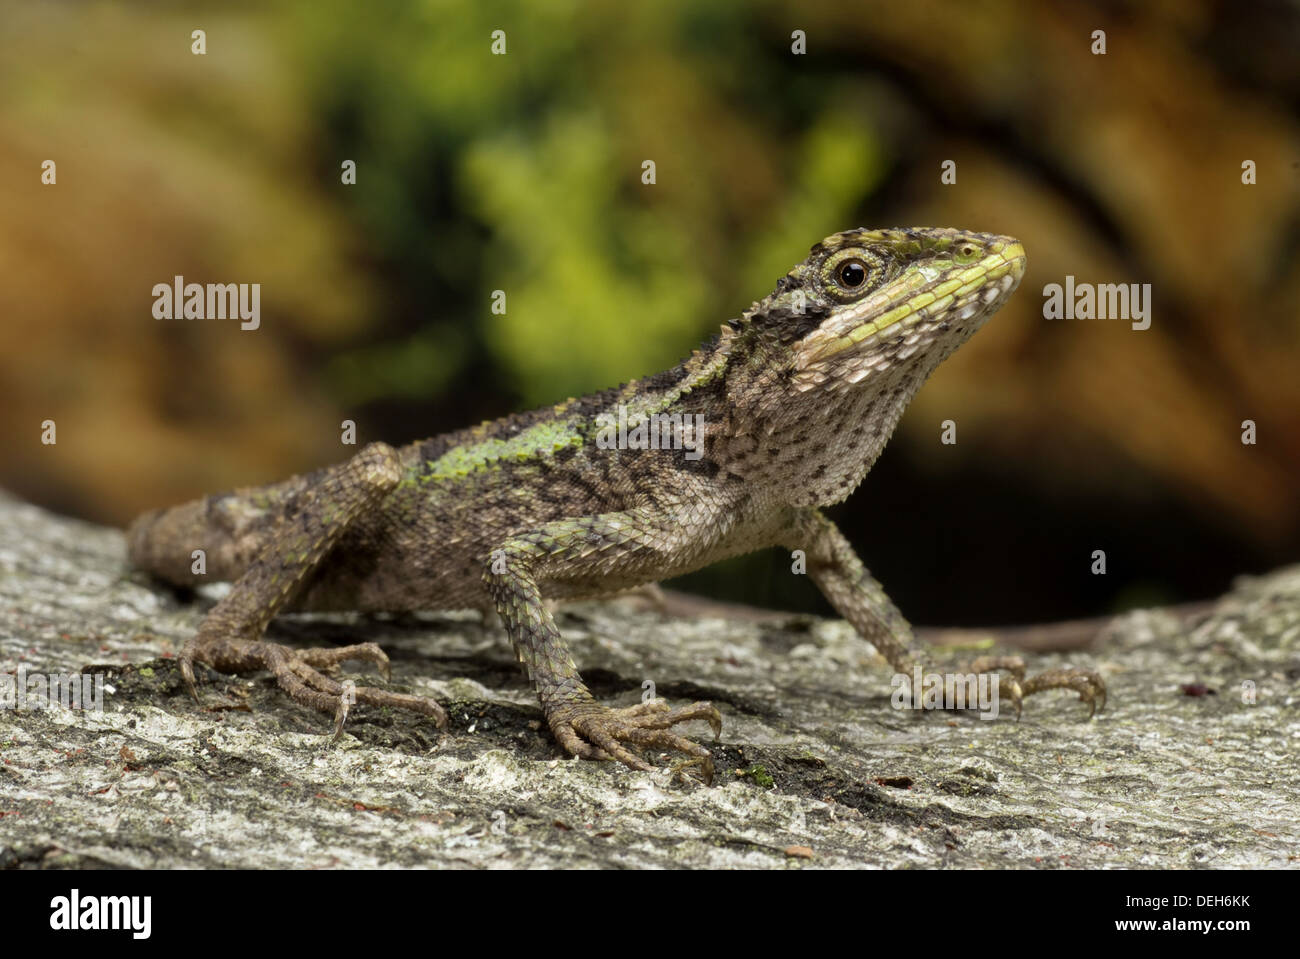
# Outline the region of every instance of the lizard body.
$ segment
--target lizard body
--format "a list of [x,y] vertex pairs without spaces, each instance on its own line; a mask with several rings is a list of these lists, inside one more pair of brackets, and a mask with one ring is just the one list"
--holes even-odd
[[[329,669],[346,658],[388,662],[375,644],[302,651],[267,642],[261,635],[275,613],[293,609],[388,611],[495,607],[538,693],[549,726],[568,753],[648,768],[637,746],[684,751],[711,772],[709,752],[670,728],[689,719],[706,719],[718,732],[720,716],[708,702],[671,709],[659,700],[616,711],[598,704],[586,688],[543,600],[591,597],[673,577],[730,556],[773,545],[806,551],[809,574],[837,610],[900,671],[911,676],[910,628],[820,508],[846,499],[872,467],[907,404],[931,371],[1006,301],[1024,273],[1024,249],[1012,238],[942,229],[850,230],[825,239],[765,297],[674,369],[609,390],[401,447],[373,443],[345,463],[264,487],[242,489],[143,515],[128,530],[131,562],[177,584],[192,585],[192,550],[205,549],[208,578],[236,581],[182,652],[181,666],[192,689],[194,660],[231,673],[267,668],[294,699],[335,714],[340,729],[349,703]],[[1018,658],[979,662],[979,667],[1004,671],[1000,688],[1014,700],[1045,688],[1069,688],[1094,705],[1105,700],[1101,677],[1081,669],[1058,669],[1026,680]],[[650,414],[698,426],[696,433],[665,431],[658,448],[610,448],[616,422],[633,425]],[[431,699],[360,687],[356,701],[416,709],[443,721],[442,710]]]

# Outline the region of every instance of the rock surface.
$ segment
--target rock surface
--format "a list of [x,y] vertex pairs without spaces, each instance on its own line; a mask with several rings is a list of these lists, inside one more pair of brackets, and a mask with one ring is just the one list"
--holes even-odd
[[[173,658],[217,593],[184,600],[127,568],[120,532],[64,519],[0,495],[0,867],[656,867],[765,868],[852,867],[1288,867],[1300,862],[1300,566],[1242,582],[1203,616],[1149,609],[1115,618],[1086,653],[1031,656],[1031,671],[1065,662],[1098,668],[1110,685],[1109,707],[1094,720],[1066,693],[1048,693],[1028,699],[1022,719],[892,709],[889,667],[842,622],[794,616],[772,622],[713,618],[667,619],[623,601],[567,607],[558,620],[593,691],[607,703],[636,703],[647,680],[670,702],[711,698],[724,713],[723,740],[713,745],[704,723],[686,729],[715,752],[718,776],[710,787],[661,756],[655,773],[562,759],[498,626],[482,627],[476,613],[386,617],[301,615],[276,620],[271,637],[302,644],[375,640],[392,656],[394,685],[438,698],[451,715],[445,732],[418,716],[356,708],[337,744],[327,745],[332,721],[281,696],[267,676],[208,676],[197,707],[185,692]],[[17,679],[83,672],[104,677],[102,709],[41,708],[17,702]],[[954,667],[976,653],[951,647],[935,653]]]

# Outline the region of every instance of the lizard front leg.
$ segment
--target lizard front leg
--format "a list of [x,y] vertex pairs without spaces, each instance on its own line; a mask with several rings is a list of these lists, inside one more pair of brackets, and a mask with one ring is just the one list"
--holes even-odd
[[[832,606],[885,657],[893,669],[911,679],[920,659],[912,650],[912,628],[860,561],[848,540],[818,509],[797,510],[782,538],[787,546],[806,550],[809,574]],[[1094,671],[1069,667],[1050,670],[1025,679],[1025,662],[1018,656],[1004,657],[981,657],[969,665],[971,673],[1006,672],[1000,678],[999,695],[1010,697],[1019,716],[1022,697],[1050,689],[1069,689],[1078,693],[1082,701],[1090,705],[1089,718],[1106,702],[1105,681]]]
[[659,578],[665,564],[680,557],[682,520],[641,508],[627,511],[554,521],[506,541],[488,556],[484,580],[519,658],[535,688],[549,726],[561,746],[572,755],[590,759],[616,759],[635,769],[653,768],[628,747],[662,748],[685,753],[701,765],[706,782],[713,778],[712,756],[707,749],[671,731],[673,725],[700,718],[710,723],[716,737],[720,732],[721,716],[708,701],[672,709],[659,699],[620,710],[598,703],[583,682],[542,595],[546,586],[561,582],[596,585],[616,579],[625,581],[643,575],[647,581]]
[[341,731],[352,696],[357,702],[412,710],[432,716],[440,727],[446,723],[445,711],[432,699],[364,687],[347,688],[323,672],[346,660],[368,660],[378,665],[387,677],[389,659],[374,642],[333,648],[296,649],[261,639],[267,625],[355,520],[384,497],[400,480],[401,472],[395,451],[384,443],[369,444],[350,461],[330,469],[299,494],[291,510],[273,530],[267,542],[230,591],[207,615],[194,637],[185,644],[179,657],[182,674],[196,700],[193,665],[196,660],[225,673],[242,673],[264,668],[272,672],[280,686],[296,701],[336,716],[335,737]]

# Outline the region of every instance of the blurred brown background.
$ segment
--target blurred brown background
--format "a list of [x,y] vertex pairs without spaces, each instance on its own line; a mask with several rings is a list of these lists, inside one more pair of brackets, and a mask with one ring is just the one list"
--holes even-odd
[[[57,510],[119,525],[144,509],[341,460],[339,421],[355,418],[361,440],[404,442],[662,369],[762,294],[823,235],[852,226],[941,225],[1017,235],[1029,250],[1029,273],[1017,297],[922,390],[864,489],[834,514],[904,610],[921,622],[974,624],[1060,618],[1217,593],[1233,576],[1300,558],[1300,7],[1286,3],[828,3],[292,3],[271,4],[3,4],[0,50],[0,486]],[[194,282],[260,282],[262,329],[243,333],[235,321],[155,321],[151,288],[180,274]],[[1154,322],[1142,333],[1119,321],[1044,321],[1042,287],[1069,274],[1086,283],[1151,283]],[[763,605],[824,609],[782,556],[760,556],[691,577],[687,587]],[[958,420],[958,446],[938,444],[940,420]],[[1089,575],[1091,550],[1107,550],[1109,575]],[[508,315],[490,314],[491,290],[507,291]],[[1259,445],[1241,445],[1242,420],[1257,421]],[[40,444],[42,420],[57,421],[58,445]],[[643,160],[657,162],[657,185],[640,184]],[[340,163],[357,162],[357,185],[340,183]],[[57,185],[41,185],[42,161],[57,162]],[[806,31],[807,55],[791,54],[792,30]],[[957,184],[940,184],[942,161],[956,161]],[[506,31],[507,55],[490,54],[495,29]],[[1241,184],[1242,161],[1257,164],[1257,185]],[[206,31],[206,55],[191,53],[193,29]],[[1107,54],[1093,55],[1093,30],[1105,30]]]

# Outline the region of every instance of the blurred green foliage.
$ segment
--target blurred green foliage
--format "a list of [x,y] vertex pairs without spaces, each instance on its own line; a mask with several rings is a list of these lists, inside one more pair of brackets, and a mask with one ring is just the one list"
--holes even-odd
[[[297,4],[283,26],[312,107],[333,142],[325,153],[357,160],[361,187],[346,194],[376,258],[405,289],[389,294],[425,306],[398,340],[360,345],[335,357],[328,370],[336,392],[347,403],[437,396],[480,350],[524,404],[544,404],[668,366],[709,331],[701,319],[722,320],[765,292],[815,240],[842,227],[878,185],[885,169],[868,110],[843,109],[854,98],[850,84],[820,90],[798,82],[794,61],[771,35],[736,28],[746,5],[725,2],[705,7],[681,1],[615,12],[567,3],[504,6],[431,3],[393,6],[382,30],[374,29],[372,11],[352,5]],[[762,106],[754,117],[734,114],[714,135],[700,135],[700,120],[714,107],[724,116],[731,97]],[[486,56],[493,30],[506,28],[506,56]],[[498,288],[508,297],[504,316],[487,312],[489,295]],[[722,64],[767,64],[764,70],[719,76]],[[656,184],[641,183],[644,160],[656,163]],[[731,142],[717,163],[718,137],[743,136]],[[323,165],[322,184],[336,175]]]

